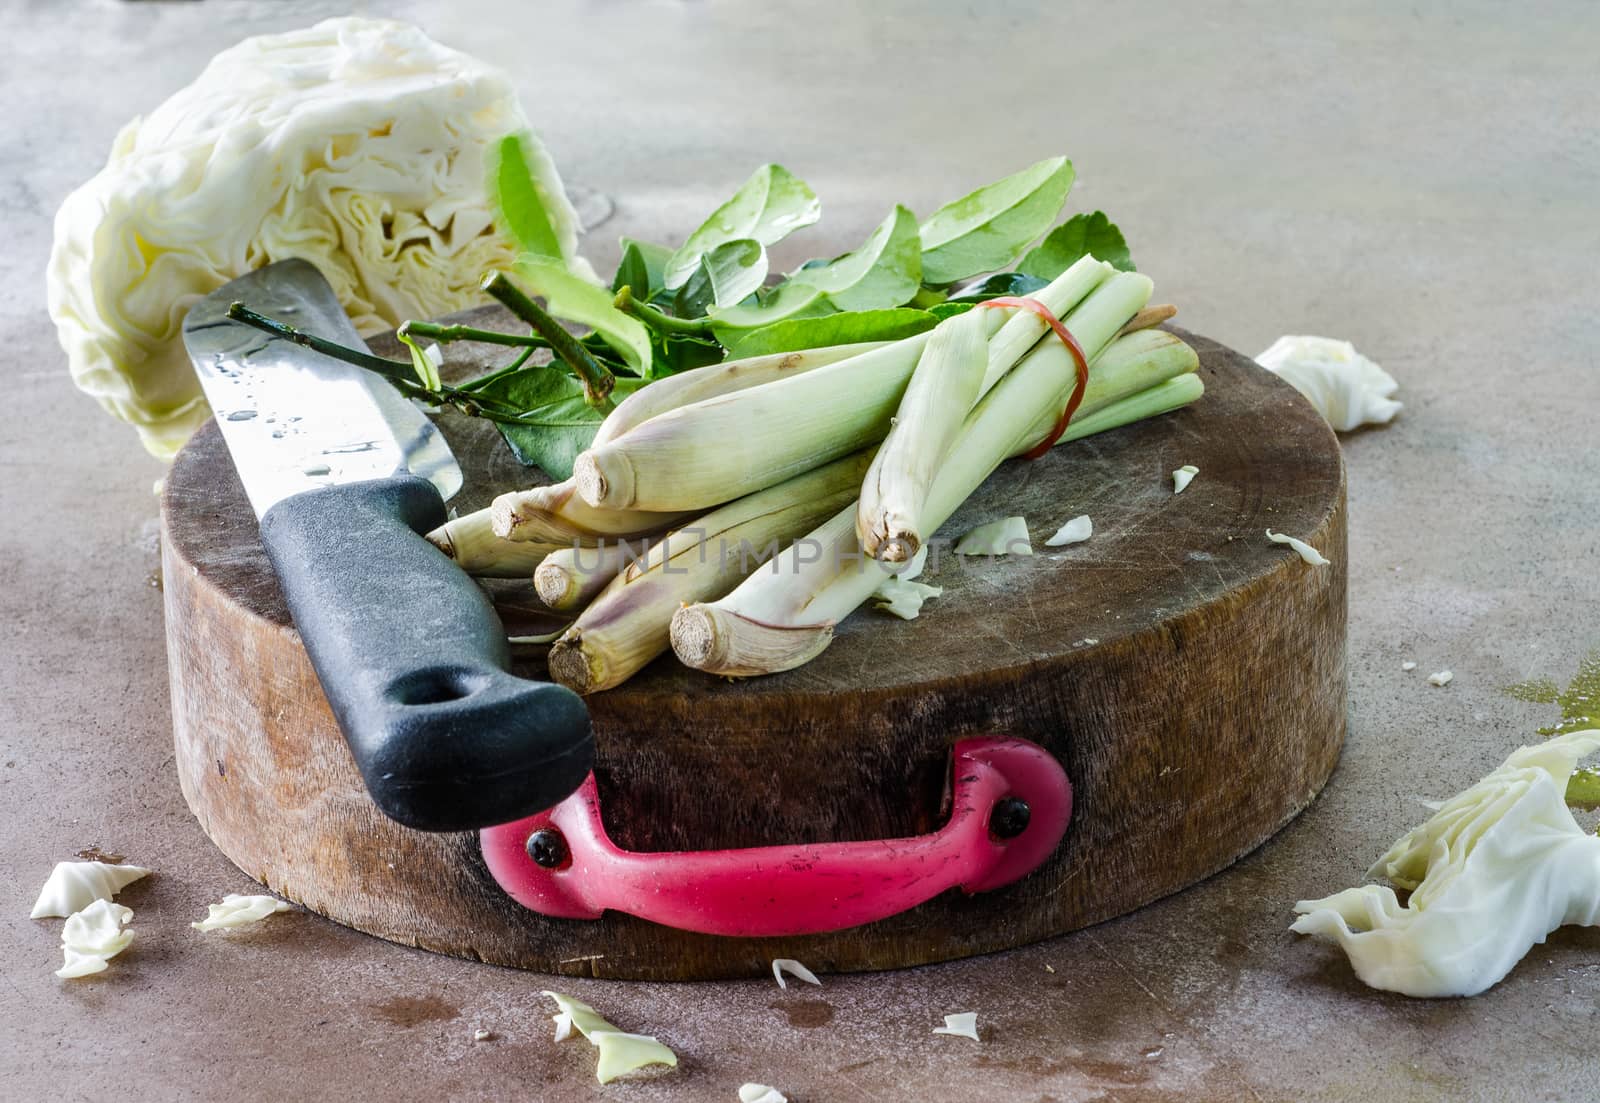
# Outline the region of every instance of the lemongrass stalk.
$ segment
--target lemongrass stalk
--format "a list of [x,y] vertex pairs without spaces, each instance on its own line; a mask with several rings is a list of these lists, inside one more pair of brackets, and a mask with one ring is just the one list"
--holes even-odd
[[573,471],[581,497],[597,507],[665,510],[705,508],[779,482],[880,439],[929,335],[924,333],[808,373],[666,411],[610,442],[580,454]]
[[[719,674],[747,676],[794,668],[821,653],[832,639],[833,625],[865,602],[892,569],[864,557],[855,534],[853,511],[847,507],[801,541],[809,554],[804,558],[790,551],[757,572],[721,601],[684,607],[674,618],[671,630],[674,649],[685,664]],[[943,524],[1005,458],[1032,449],[1053,427],[1058,411],[1076,382],[1076,365],[1064,348],[1044,342],[974,408],[933,483],[926,508],[931,529]],[[1196,370],[1194,351],[1172,334],[1145,330],[1119,339],[1100,356],[1093,356],[1148,299],[1149,280],[1127,273],[1109,280],[1082,308],[1074,332],[1093,358],[1090,380],[1080,411],[1087,418],[1175,377]]]
[[864,558],[856,532],[856,504],[852,502],[756,571],[718,601],[684,604],[672,617],[669,627],[669,642],[680,663],[717,675],[748,677],[792,669],[810,661],[826,649],[833,637],[834,621],[808,621],[806,605],[829,589],[870,581],[862,601],[899,567]]
[[1204,385],[1198,374],[1190,372],[1157,384],[1139,393],[1112,403],[1084,418],[1075,418],[1057,443],[1064,443],[1111,430],[1177,410],[1198,400],[1204,393]]
[[888,342],[863,342],[859,343],[763,355],[709,365],[678,373],[635,390],[606,418],[590,447],[601,446],[653,417],[679,407],[798,375],[887,346]]
[[667,542],[653,547],[648,557],[615,577],[554,645],[549,658],[551,677],[581,693],[598,692],[620,684],[670,647],[669,629],[674,612],[684,604],[717,599],[784,546],[853,499],[871,455],[865,452],[836,461],[723,506],[668,536]]
[[[1039,315],[1029,310],[1015,310],[989,343],[989,357],[979,394],[985,394],[1035,347],[1051,326]],[[1058,318],[1064,318],[1107,278],[1117,272],[1114,267],[1086,254],[1048,285],[1030,295]]]
[[874,558],[896,563],[909,561],[921,547],[920,519],[929,486],[949,446],[979,396],[989,359],[981,312],[971,311],[945,320],[933,331],[900,401],[894,422],[862,484],[856,526],[864,550]]
[[[642,387],[618,404],[601,424],[590,447],[603,445],[652,417],[677,407],[794,376],[885,346],[887,342],[867,342],[745,358],[689,370]],[[688,514],[648,514],[642,511],[597,510],[572,493],[575,484],[570,478],[563,483],[500,495],[493,504],[495,532],[509,540],[595,545],[607,537],[657,533]]]
[[[926,332],[808,373],[670,410],[577,457],[574,473],[581,496],[593,506],[653,510],[701,509],[779,482],[812,467],[882,440],[889,430],[895,410],[930,335]],[[1108,278],[1104,266],[1076,265],[1036,295],[1049,307],[1053,300],[1075,303]],[[997,335],[1013,311],[994,308],[980,312],[986,340]]]
[[427,534],[427,538],[468,573],[477,577],[498,578],[528,578],[547,555],[558,549],[556,545],[548,543],[512,542],[496,536],[492,528],[487,510],[481,510],[451,520]]
[[631,562],[643,554],[648,545],[648,539],[636,542],[621,539],[590,547],[577,546],[558,549],[547,556],[533,573],[534,587],[544,605],[558,611],[573,611],[586,605],[597,595]]
[[576,483],[570,478],[565,482],[498,495],[490,505],[492,530],[506,540],[593,546],[615,537],[635,537],[659,533],[688,516],[686,512],[661,513],[624,509],[601,509],[588,505],[576,492]]

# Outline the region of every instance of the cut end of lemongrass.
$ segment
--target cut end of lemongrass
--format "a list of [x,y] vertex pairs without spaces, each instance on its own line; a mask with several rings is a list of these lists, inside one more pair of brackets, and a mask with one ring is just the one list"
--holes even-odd
[[585,606],[608,586],[629,559],[629,549],[627,543],[619,542],[591,548],[569,547],[553,551],[533,573],[534,588],[544,604],[557,611],[570,612]]
[[429,532],[424,536],[427,540],[440,550],[449,558],[453,560],[457,559],[455,542],[447,524]]
[[857,532],[864,552],[873,559],[889,563],[905,563],[913,559],[923,547],[920,534],[901,518],[893,518],[881,514],[873,519],[862,512],[857,513]]
[[800,667],[827,648],[833,637],[833,624],[785,626],[762,623],[710,604],[693,604],[679,609],[672,618],[670,636],[674,654],[688,667],[720,675],[746,678]]
[[508,541],[493,533],[488,509],[460,516],[426,534],[426,538],[467,573],[478,577],[527,579],[553,548],[550,544]]
[[625,457],[620,457],[602,449],[587,451],[579,455],[574,464],[573,479],[580,497],[593,507],[625,508],[633,504],[634,496],[632,472]]
[[548,658],[549,673],[553,680],[581,695],[597,691],[605,687],[605,673],[603,660],[585,649],[581,631],[570,631],[552,645]]
[[920,535],[912,531],[903,529],[891,533],[888,538],[880,543],[875,550],[874,557],[887,563],[905,563],[911,561],[923,547]]
[[564,564],[547,559],[533,573],[534,587],[541,601],[552,610],[564,611],[577,604],[582,593],[581,581]]
[[490,523],[493,533],[502,539],[517,541],[520,524],[520,507],[514,495],[505,494],[494,498],[489,508]]

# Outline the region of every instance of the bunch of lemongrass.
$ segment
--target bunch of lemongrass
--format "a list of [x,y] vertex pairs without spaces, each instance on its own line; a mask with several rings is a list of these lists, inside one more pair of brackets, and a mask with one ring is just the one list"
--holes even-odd
[[[689,666],[719,674],[754,675],[790,669],[814,658],[831,642],[834,625],[866,601],[891,570],[865,556],[857,532],[858,505],[853,504],[826,521],[803,542],[751,575],[722,600],[683,607],[672,619],[671,638],[674,651]],[[1145,305],[1152,289],[1148,278],[1129,273],[1108,277],[1066,320],[1090,361],[1090,378],[1076,417],[1061,440],[1073,440],[1187,405],[1202,394],[1195,353],[1176,336],[1152,329],[1117,336]],[[994,384],[967,416],[929,484],[921,515],[925,532],[944,523],[1003,460],[1030,451],[1048,439],[1077,380],[1077,362],[1060,341],[1044,340]]]
[[[596,507],[653,511],[700,510],[777,483],[818,465],[881,441],[890,430],[896,410],[935,330],[785,379],[677,407],[585,451],[574,464],[574,478],[581,498]],[[973,322],[989,345],[989,357],[1010,367],[1037,341],[1045,326],[1035,318],[1013,327],[1014,308],[979,310]],[[1033,296],[1056,317],[1066,313],[1112,275],[1114,268],[1086,257]]]

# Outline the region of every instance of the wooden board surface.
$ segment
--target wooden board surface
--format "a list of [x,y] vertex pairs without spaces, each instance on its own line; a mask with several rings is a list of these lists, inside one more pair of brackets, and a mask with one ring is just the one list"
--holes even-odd
[[[914,623],[865,610],[843,623],[830,650],[801,670],[733,684],[681,668],[668,655],[622,688],[589,698],[598,740],[597,778],[609,833],[625,849],[672,850],[896,837],[937,827],[949,745],[965,734],[1000,733],[1034,740],[1059,756],[1075,788],[1075,818],[1057,855],[1024,881],[986,895],[948,894],[892,919],[835,934],[765,941],[684,934],[616,913],[594,922],[543,919],[509,900],[486,873],[473,835],[422,835],[384,820],[366,798],[286,613],[221,437],[210,424],[183,451],[167,480],[163,508],[166,609],[178,769],[186,798],[219,848],[262,883],[341,922],[398,941],[506,965],[616,977],[683,979],[756,974],[775,956],[798,957],[819,970],[858,970],[918,964],[1013,946],[1110,918],[1189,885],[1248,853],[1313,799],[1335,764],[1345,729],[1345,490],[1339,446],[1323,421],[1291,388],[1219,344],[1185,333],[1200,354],[1207,395],[1191,409],[1004,465],[940,533],[947,538],[1008,513],[1027,517],[1038,556],[991,560],[940,559],[924,577],[946,589]],[[514,463],[488,424],[446,414],[441,423],[468,476],[457,506],[470,510],[505,489],[545,480]],[[1042,546],[1056,526],[1082,512],[1094,518],[1094,539],[1062,550]],[[1308,539],[1333,561],[1315,569],[1263,535],[1268,527]],[[496,587],[508,619],[538,622],[530,586]],[[1201,470],[1188,491],[1174,496],[1169,472],[1187,463]],[[541,653],[520,656],[521,673],[540,674]]]

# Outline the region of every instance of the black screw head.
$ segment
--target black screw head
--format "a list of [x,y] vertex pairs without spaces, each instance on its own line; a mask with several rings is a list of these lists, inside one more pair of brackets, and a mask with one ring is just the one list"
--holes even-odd
[[1027,828],[1031,819],[1031,810],[1027,802],[1017,797],[1009,796],[997,801],[991,813],[989,824],[990,832],[998,838],[1009,839],[1019,837]]
[[553,827],[544,827],[532,833],[527,839],[526,850],[530,858],[536,865],[546,869],[556,869],[565,864],[569,857],[569,849],[561,833]]

